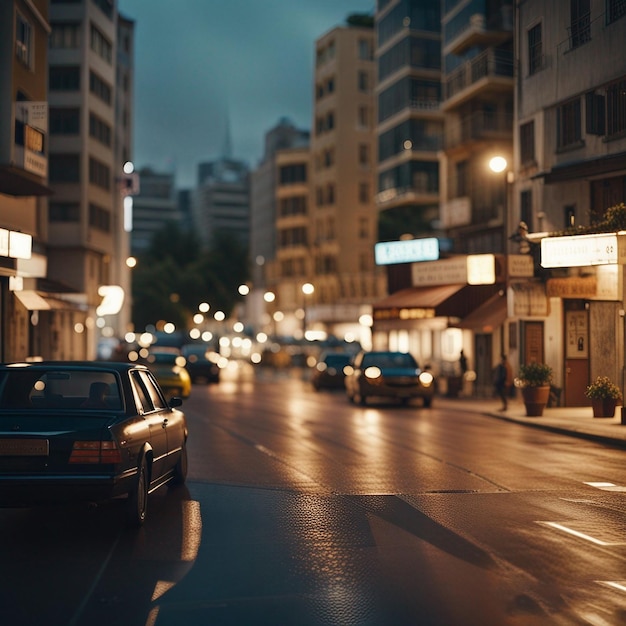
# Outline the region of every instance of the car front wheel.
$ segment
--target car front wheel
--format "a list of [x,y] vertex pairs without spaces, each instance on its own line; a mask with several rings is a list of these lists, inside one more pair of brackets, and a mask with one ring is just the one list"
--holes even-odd
[[149,477],[147,463],[144,457],[139,465],[133,488],[129,492],[126,506],[127,524],[132,527],[141,527],[146,520],[147,512]]

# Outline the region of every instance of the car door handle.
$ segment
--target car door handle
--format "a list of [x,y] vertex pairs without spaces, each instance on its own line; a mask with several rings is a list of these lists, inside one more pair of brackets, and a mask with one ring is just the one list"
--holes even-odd
[[162,423],[162,428],[166,428],[168,424],[168,420],[169,419],[165,418]]

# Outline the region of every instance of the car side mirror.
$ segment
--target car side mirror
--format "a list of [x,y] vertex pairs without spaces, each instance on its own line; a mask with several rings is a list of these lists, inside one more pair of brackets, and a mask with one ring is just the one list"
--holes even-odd
[[178,397],[171,397],[169,401],[169,405],[171,408],[175,408],[180,406],[184,403],[183,402],[182,398]]

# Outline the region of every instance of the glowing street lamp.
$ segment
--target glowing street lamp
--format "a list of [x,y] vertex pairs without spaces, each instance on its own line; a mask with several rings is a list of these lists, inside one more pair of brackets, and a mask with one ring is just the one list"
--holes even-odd
[[489,162],[489,168],[493,173],[498,174],[505,172],[504,183],[504,195],[503,208],[502,225],[503,247],[503,253],[508,254],[508,235],[509,221],[508,217],[509,207],[509,184],[513,182],[513,172],[507,171],[508,165],[507,159],[502,156],[498,155],[491,158]]

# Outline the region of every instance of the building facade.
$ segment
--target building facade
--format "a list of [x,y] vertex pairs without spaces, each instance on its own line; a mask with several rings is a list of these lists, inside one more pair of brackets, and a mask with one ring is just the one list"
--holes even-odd
[[48,272],[46,199],[50,192],[48,185],[48,104],[47,85],[49,16],[47,0],[14,0],[0,4],[0,361],[22,360],[33,356],[48,355],[53,339],[50,323],[53,317],[51,299],[45,299],[41,289]]
[[308,244],[312,263],[309,274],[304,281],[314,286],[307,308],[308,324],[342,339],[347,336],[369,343],[369,327],[364,328],[358,322],[362,315],[371,315],[371,302],[385,293],[385,275],[374,264],[373,247],[378,235],[378,211],[375,200],[375,181],[377,158],[376,133],[376,99],[375,34],[371,18],[364,20],[362,16],[350,16],[345,25],[332,29],[315,42],[314,100],[311,142],[310,205],[310,240]]
[[[94,358],[103,320],[101,307],[106,296],[117,294],[115,307],[106,306],[109,314],[119,306],[123,287],[113,281],[128,283],[121,277],[128,269],[125,263],[127,252],[119,225],[123,220],[120,186],[123,172],[121,160],[127,157],[130,144],[130,110],[132,71],[126,56],[118,57],[118,37],[122,36],[124,56],[132,52],[132,29],[129,22],[119,23],[116,2],[94,2],[85,1],[68,3],[52,2],[50,6],[51,31],[49,57],[50,150],[49,181],[54,193],[49,202],[49,256],[48,277],[72,290],[76,310],[68,312],[75,336],[59,356],[63,358]],[[118,100],[118,64],[120,81],[128,88],[128,95]],[[118,110],[124,119],[118,120]]]
[[[527,223],[532,247],[541,264],[541,281],[536,300],[543,296],[545,314],[530,315],[518,302],[513,313],[519,315],[521,362],[537,357],[553,366],[563,405],[588,405],[583,389],[598,375],[606,375],[624,387],[624,317],[623,260],[601,258],[586,253],[587,237],[581,234],[574,239],[566,238],[576,232],[594,231],[593,224],[601,223],[607,210],[626,201],[626,55],[621,52],[626,35],[626,7],[622,1],[588,0],[581,2],[533,0],[518,4],[516,20],[517,62],[519,70],[515,132],[516,179],[514,185],[514,219]],[[574,244],[577,254],[567,253]]]

